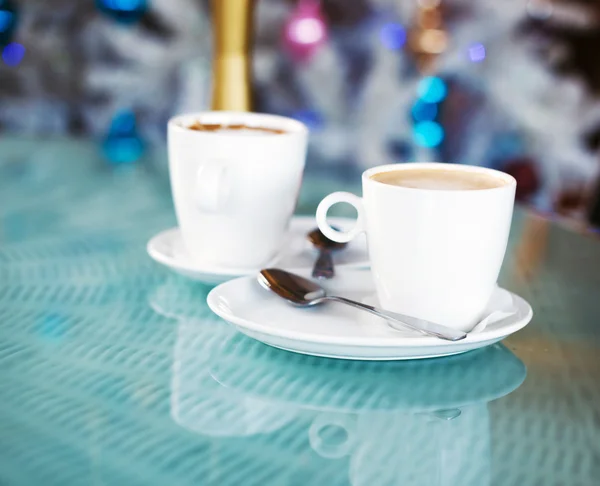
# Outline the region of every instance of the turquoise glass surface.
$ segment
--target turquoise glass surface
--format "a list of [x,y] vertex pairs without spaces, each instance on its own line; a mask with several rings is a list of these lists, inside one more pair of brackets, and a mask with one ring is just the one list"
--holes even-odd
[[[136,167],[110,167],[103,162],[96,145],[85,141],[6,138],[0,142],[0,485],[140,485],[299,486],[308,485],[543,486],[596,485],[600,476],[600,240],[518,209],[500,283],[530,301],[536,315],[529,326],[499,344],[458,356],[421,361],[385,362],[344,361],[304,356],[271,348],[245,337],[210,312],[204,300],[211,287],[174,275],[148,258],[144,247],[151,236],[175,224],[164,153],[156,153]],[[338,189],[360,191],[356,174],[337,174],[309,166],[298,209],[309,215],[323,196]]]

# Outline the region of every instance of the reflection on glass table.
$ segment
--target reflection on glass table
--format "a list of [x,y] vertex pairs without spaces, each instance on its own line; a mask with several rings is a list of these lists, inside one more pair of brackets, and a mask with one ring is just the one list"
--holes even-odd
[[[185,285],[174,279],[158,290],[152,302],[153,309],[179,320],[171,383],[171,414],[179,425],[198,434],[221,437],[241,437],[293,429],[297,440],[280,450],[284,463],[291,463],[309,448],[324,459],[335,460],[347,457],[349,468],[335,462],[306,473],[304,484],[329,484],[328,473],[348,474],[350,484],[424,484],[489,485],[491,473],[489,417],[487,403],[513,392],[525,380],[526,368],[517,357],[502,345],[494,345],[462,356],[402,363],[385,363],[332,360],[286,353],[260,344],[236,332],[224,323],[207,323],[186,313]],[[278,484],[278,477],[271,477],[272,484]]]

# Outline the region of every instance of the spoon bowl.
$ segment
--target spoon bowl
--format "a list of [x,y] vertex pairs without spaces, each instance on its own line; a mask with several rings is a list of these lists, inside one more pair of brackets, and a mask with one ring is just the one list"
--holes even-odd
[[301,307],[309,307],[318,304],[326,295],[325,290],[317,284],[305,278],[279,269],[267,269],[261,271],[257,277],[259,283],[265,288],[272,291],[294,305]]

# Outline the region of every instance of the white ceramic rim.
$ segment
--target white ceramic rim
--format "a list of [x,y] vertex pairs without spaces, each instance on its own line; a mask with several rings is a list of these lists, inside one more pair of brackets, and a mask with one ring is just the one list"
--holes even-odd
[[[385,188],[395,191],[413,191],[459,195],[468,195],[472,197],[481,194],[505,190],[516,187],[517,183],[514,177],[504,172],[489,168],[469,165],[437,162],[410,162],[406,163],[391,164],[374,167],[363,172],[362,177],[363,185],[367,184],[374,184],[381,189]],[[374,180],[372,176],[376,174],[394,171],[413,170],[415,169],[441,169],[449,171],[480,173],[502,180],[506,183],[500,186],[486,189],[468,190],[430,189],[420,188],[413,188],[388,184]]]
[[[454,346],[463,343],[475,343],[503,338],[525,327],[532,320],[533,312],[529,303],[519,296],[509,291],[517,309],[516,315],[512,316],[513,322],[495,329],[487,329],[481,332],[467,335],[465,339],[458,342],[446,341],[432,337],[425,336],[421,337],[405,337],[367,338],[357,337],[353,338],[341,336],[322,336],[318,334],[311,334],[294,331],[278,329],[272,326],[268,326],[237,316],[231,312],[220,309],[218,297],[221,288],[225,286],[238,285],[242,281],[252,281],[258,285],[254,276],[250,277],[243,277],[223,283],[211,290],[207,297],[207,302],[211,310],[220,317],[229,322],[247,329],[265,334],[284,338],[292,340],[312,343],[347,346],[374,347],[425,347],[440,348]],[[348,272],[364,272],[364,270],[349,270]]]
[[[172,117],[168,122],[168,129],[190,134],[192,136],[208,136],[210,137],[221,136],[234,137],[239,136],[230,132],[226,134],[215,132],[205,132],[187,129],[187,126],[194,122],[199,121],[203,123],[242,124],[249,126],[259,126],[284,130],[286,132],[272,137],[278,139],[297,136],[298,134],[307,135],[309,131],[308,127],[300,121],[290,118],[278,115],[249,112],[229,111],[204,111],[182,114]],[[266,141],[271,138],[264,135],[256,135]],[[253,138],[245,133],[244,139]]]

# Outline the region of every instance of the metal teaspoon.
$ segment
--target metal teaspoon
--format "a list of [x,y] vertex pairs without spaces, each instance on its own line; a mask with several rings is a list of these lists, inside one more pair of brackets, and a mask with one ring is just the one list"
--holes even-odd
[[375,307],[338,296],[327,295],[326,290],[310,280],[280,269],[264,269],[258,274],[257,279],[260,285],[293,304],[300,307],[308,307],[318,305],[328,300],[343,303],[369,312],[382,318],[394,321],[410,329],[445,340],[456,341],[464,339],[467,335],[466,333],[418,318],[382,310]]

